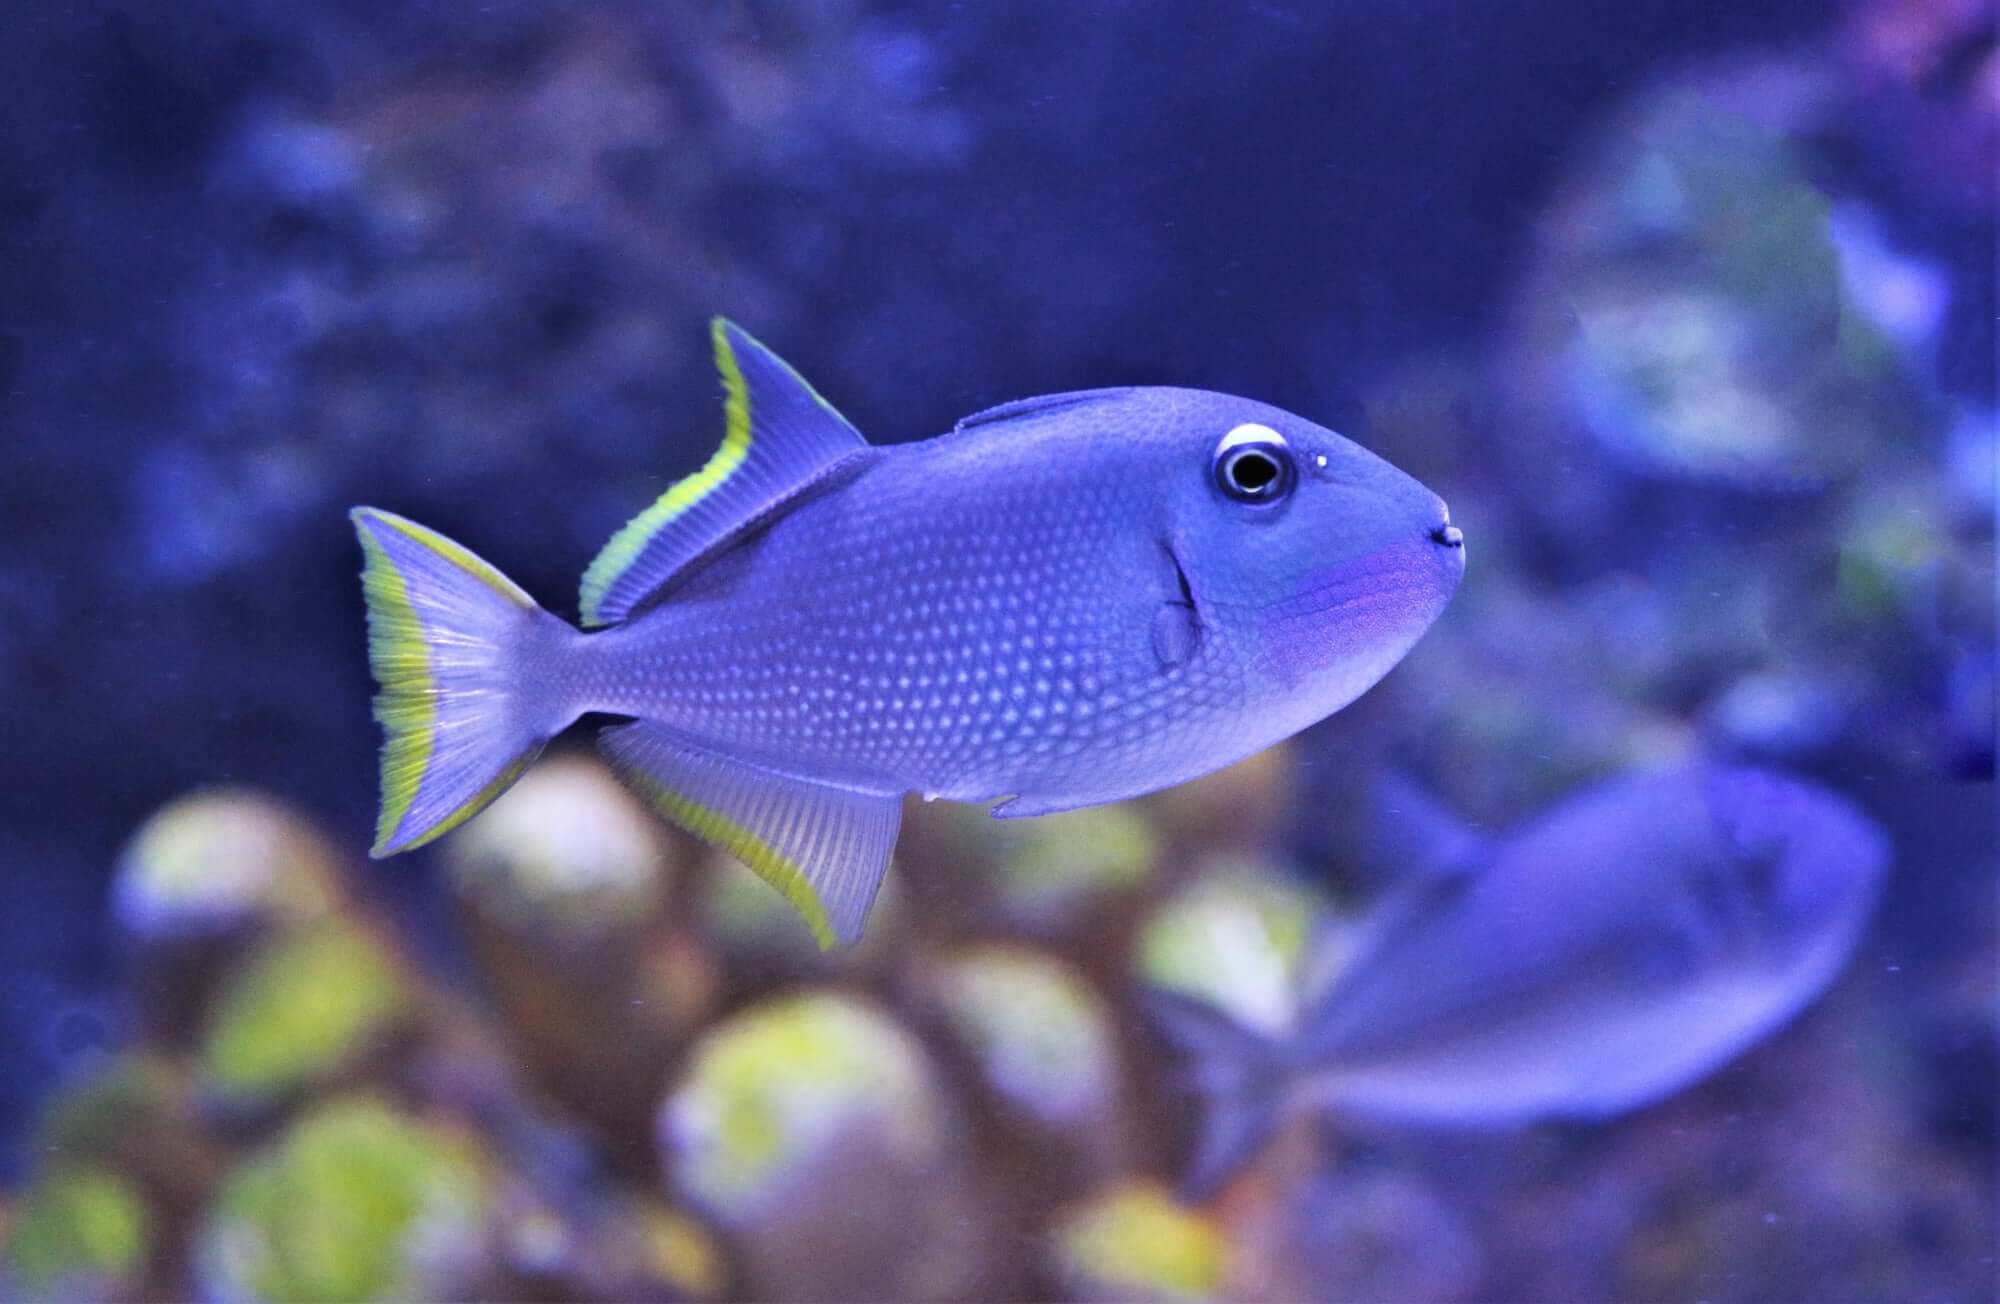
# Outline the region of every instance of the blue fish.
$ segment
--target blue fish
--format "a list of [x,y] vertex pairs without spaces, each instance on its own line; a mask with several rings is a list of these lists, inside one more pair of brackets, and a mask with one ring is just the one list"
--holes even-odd
[[1386,462],[1334,433],[1259,402],[1181,388],[1112,388],[1016,401],[962,420],[948,436],[874,448],[795,372],[731,323],[717,319],[711,333],[726,400],[722,446],[614,536],[583,577],[580,631],[547,613],[496,569],[445,537],[386,511],[356,508],[383,751],[377,857],[421,845],[475,814],[513,781],[554,734],[588,711],[629,717],[599,738],[618,771],[667,818],[732,853],[790,898],[824,946],[855,939],[891,856],[904,793],[1000,804],[995,815],[1021,817],[1127,798],[1202,775],[1270,745],[1345,706],[1386,674],[1441,612],[1464,571],[1463,543],[1440,498]]
[[1597,1118],[1638,1107],[1690,1085],[1784,1024],[1822,991],[1846,961],[1871,915],[1889,859],[1887,840],[1874,823],[1844,799],[1809,783],[1766,770],[1699,764],[1677,771],[1624,777],[1584,791],[1490,846],[1469,833],[1413,839],[1451,856],[1397,889],[1373,912],[1349,961],[1279,1039],[1260,1036],[1193,999],[1161,993],[1151,1002],[1165,1034],[1190,1057],[1193,1086],[1211,1099],[1189,1185],[1206,1190],[1256,1150],[1280,1119],[1302,1108],[1418,1125],[1496,1128],[1547,1118]]

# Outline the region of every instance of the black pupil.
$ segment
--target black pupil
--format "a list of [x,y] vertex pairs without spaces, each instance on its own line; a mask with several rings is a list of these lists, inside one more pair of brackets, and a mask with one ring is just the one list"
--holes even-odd
[[1269,455],[1259,452],[1245,452],[1237,456],[1230,464],[1229,474],[1234,486],[1247,493],[1259,493],[1273,485],[1279,476],[1279,469],[1276,463]]

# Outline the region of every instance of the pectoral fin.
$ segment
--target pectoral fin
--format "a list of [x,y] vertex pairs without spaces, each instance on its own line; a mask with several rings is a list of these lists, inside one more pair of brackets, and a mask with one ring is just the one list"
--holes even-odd
[[1198,617],[1192,608],[1176,601],[1161,605],[1155,616],[1152,634],[1152,645],[1155,656],[1162,669],[1170,669],[1185,663],[1193,657],[1200,641],[1201,629]]
[[772,772],[689,744],[661,725],[639,722],[605,730],[599,744],[632,787],[669,820],[741,860],[793,903],[824,948],[855,942],[886,870],[900,824],[901,795],[853,791]]

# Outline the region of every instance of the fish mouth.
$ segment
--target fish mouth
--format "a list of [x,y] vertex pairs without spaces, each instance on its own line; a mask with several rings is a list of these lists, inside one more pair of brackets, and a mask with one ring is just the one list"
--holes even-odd
[[1451,524],[1448,506],[1439,502],[1439,522],[1428,531],[1428,537],[1439,546],[1454,550],[1462,550],[1464,546],[1464,538],[1462,532]]
[[1282,623],[1305,619],[1323,619],[1338,612],[1379,632],[1386,624],[1412,624],[1419,632],[1434,620],[1457,587],[1463,567],[1463,544],[1437,545],[1419,543],[1407,537],[1322,572],[1299,591],[1261,608],[1264,613]]

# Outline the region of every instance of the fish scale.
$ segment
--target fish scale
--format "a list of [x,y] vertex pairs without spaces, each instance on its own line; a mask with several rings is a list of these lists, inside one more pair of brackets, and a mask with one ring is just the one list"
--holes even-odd
[[1384,461],[1328,430],[1252,400],[1172,387],[1100,390],[1019,401],[970,417],[938,439],[873,448],[789,366],[720,319],[711,331],[725,395],[725,436],[713,456],[619,531],[584,574],[580,630],[564,625],[464,547],[390,513],[357,508],[384,753],[378,856],[420,845],[476,813],[528,765],[549,737],[585,712],[625,716],[599,742],[623,777],[663,815],[735,854],[788,896],[827,945],[856,937],[895,844],[904,793],[1002,803],[996,815],[1033,815],[1137,795],[1221,768],[1343,707],[1389,671],[1444,608],[1464,571],[1463,543],[1438,497]]

